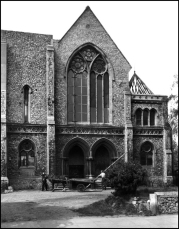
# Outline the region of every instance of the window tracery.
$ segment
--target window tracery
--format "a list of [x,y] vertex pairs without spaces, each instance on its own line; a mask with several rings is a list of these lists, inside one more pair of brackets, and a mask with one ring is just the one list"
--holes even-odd
[[146,142],[142,145],[140,155],[140,159],[141,165],[145,165],[152,166],[153,164],[153,147],[152,143],[148,142]]
[[27,139],[20,143],[19,150],[19,163],[20,167],[22,166],[26,166],[26,167],[30,166],[34,166],[35,164],[35,152],[34,145],[31,141]]
[[84,122],[88,122],[89,119],[91,123],[109,123],[109,76],[106,62],[101,54],[95,49],[91,46],[86,46],[79,51],[71,60],[69,64],[68,73],[68,123],[77,122],[77,123]]

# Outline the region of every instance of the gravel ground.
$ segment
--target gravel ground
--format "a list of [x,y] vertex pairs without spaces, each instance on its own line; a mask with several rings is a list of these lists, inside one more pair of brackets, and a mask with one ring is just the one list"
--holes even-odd
[[48,222],[53,221],[53,222],[58,221],[57,223],[59,224],[59,219],[61,223],[61,221],[68,220],[75,217],[77,217],[80,215],[77,213],[72,211],[72,209],[76,209],[92,203],[105,198],[111,194],[111,190],[99,191],[84,191],[86,192],[68,191],[64,192],[60,191],[50,192],[52,191],[47,191],[41,192],[43,191],[28,190],[30,191],[18,191],[11,193],[5,194],[1,194],[1,226],[3,226],[3,223],[12,223],[12,228],[14,224],[19,225],[19,223],[27,221],[31,221],[35,223],[38,221],[44,221]]

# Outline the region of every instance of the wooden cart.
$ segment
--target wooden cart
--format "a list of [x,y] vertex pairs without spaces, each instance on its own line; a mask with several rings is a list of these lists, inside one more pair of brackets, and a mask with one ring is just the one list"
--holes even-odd
[[85,179],[77,178],[71,178],[73,179],[69,179],[70,188],[72,189],[72,188],[76,187],[76,191],[77,190],[80,192],[84,192],[87,188],[91,187],[93,190],[95,187],[95,180],[93,179],[89,179],[85,178],[87,179],[83,178]]

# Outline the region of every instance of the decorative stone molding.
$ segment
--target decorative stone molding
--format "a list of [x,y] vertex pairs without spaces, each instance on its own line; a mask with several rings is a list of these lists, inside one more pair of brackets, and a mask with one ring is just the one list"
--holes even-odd
[[112,128],[98,127],[100,128],[95,127],[91,128],[93,127],[56,127],[56,134],[82,134],[99,135],[124,135],[124,128]]
[[161,136],[162,138],[163,134],[163,129],[161,128],[154,128],[156,129],[152,128],[134,128],[134,130],[133,134],[136,135],[154,135]]
[[18,124],[14,125],[10,124],[7,124],[7,133],[15,134],[18,133],[26,133],[24,134],[31,133],[29,134],[37,133],[46,134],[47,132],[47,126],[45,125],[25,125],[21,124],[23,125]]
[[157,95],[144,95],[140,94],[142,95],[132,95],[132,103],[153,103],[160,104],[164,102],[165,101],[167,101],[167,96]]

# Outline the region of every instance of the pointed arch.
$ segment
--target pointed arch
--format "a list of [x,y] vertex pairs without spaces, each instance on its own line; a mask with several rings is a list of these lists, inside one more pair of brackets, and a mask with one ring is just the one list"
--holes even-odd
[[67,103],[68,116],[67,118],[69,124],[76,123],[87,123],[85,124],[94,123],[112,123],[112,93],[110,93],[112,89],[112,82],[111,78],[114,76],[109,69],[110,64],[104,52],[97,47],[91,43],[86,43],[81,46],[72,53],[67,63],[66,68],[68,94]]
[[32,93],[32,89],[29,85],[25,84],[27,85],[24,85],[21,91],[22,92],[24,97],[23,100],[24,101],[23,103],[24,107],[23,105],[23,111],[24,123],[29,123],[30,121],[30,103],[31,99],[30,96]]
[[19,163],[19,167],[30,167],[35,166],[35,152],[36,150],[34,142],[30,139],[24,139],[19,143],[18,147],[19,159],[18,158]]
[[115,158],[119,156],[118,155],[115,145],[108,139],[106,138],[102,138],[98,140],[93,143],[93,145],[92,145],[90,150],[91,154],[91,155],[89,156],[94,157],[96,151],[99,146],[103,145],[107,148],[111,155],[111,157]]
[[67,157],[69,156],[69,152],[72,148],[73,147],[76,145],[80,147],[83,150],[84,154],[85,157],[89,157],[89,150],[90,148],[87,142],[83,139],[79,137],[75,137],[71,139],[65,144],[65,145],[62,150],[62,155],[63,157]]

